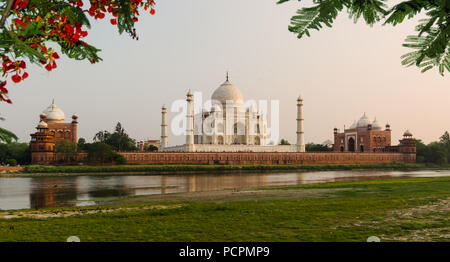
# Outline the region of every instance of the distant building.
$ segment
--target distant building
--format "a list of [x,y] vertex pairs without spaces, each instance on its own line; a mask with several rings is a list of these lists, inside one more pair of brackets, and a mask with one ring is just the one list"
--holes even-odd
[[161,147],[161,143],[160,140],[148,140],[144,141],[141,141],[137,142],[137,146],[140,152],[143,152],[145,147],[148,146],[152,145],[158,148],[158,151]]
[[40,114],[40,122],[36,128],[37,132],[31,134],[30,149],[32,153],[32,163],[50,163],[54,161],[55,143],[59,141],[64,140],[76,143],[77,141],[77,136],[78,116],[74,114],[71,122],[64,122],[65,118],[64,112],[53,102],[53,103]]
[[400,144],[396,146],[391,146],[391,129],[389,124],[386,124],[384,130],[375,118],[372,122],[366,115],[365,113],[357,122],[355,121],[348,129],[344,129],[344,132],[340,133],[338,128],[334,128],[334,140],[333,151],[338,152],[392,152],[411,153],[415,153],[416,151],[415,139],[412,138],[411,132],[407,130],[404,134],[404,138],[400,140]]

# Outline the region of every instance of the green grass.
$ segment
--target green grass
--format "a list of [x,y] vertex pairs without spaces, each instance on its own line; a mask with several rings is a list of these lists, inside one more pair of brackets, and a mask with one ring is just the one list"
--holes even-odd
[[98,166],[91,166],[87,165],[79,166],[67,166],[63,165],[59,166],[33,165],[25,166],[23,172],[28,173],[98,173],[121,172],[135,172],[158,173],[191,172],[208,172],[212,171],[216,172],[225,171],[254,171],[299,170],[311,171],[334,170],[376,169],[423,169],[428,167],[423,164],[391,163],[386,164],[337,164],[293,165],[181,165],[177,164],[161,165],[120,165]]
[[[144,209],[142,208],[162,203],[118,204],[110,206],[49,209],[44,209],[39,212],[59,212],[73,210],[86,212],[90,210],[112,208],[136,208],[135,210],[89,215],[82,215],[63,218],[36,219],[30,218],[0,219],[0,241],[65,241],[68,236],[76,235],[83,241],[364,241],[370,236],[379,236],[382,241],[415,240],[449,240],[450,214],[446,203],[450,198],[450,178],[410,178],[317,184],[281,188],[294,192],[298,190],[323,190],[316,196],[278,200],[223,202],[200,201],[162,204],[176,208],[162,209]],[[11,211],[12,215],[20,211]]]

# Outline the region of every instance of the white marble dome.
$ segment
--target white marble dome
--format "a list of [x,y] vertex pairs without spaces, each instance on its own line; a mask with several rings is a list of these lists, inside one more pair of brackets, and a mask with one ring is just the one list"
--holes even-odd
[[56,123],[64,122],[65,117],[64,113],[57,105],[52,102],[53,103],[42,112],[46,115],[46,120],[49,122],[58,122]]
[[223,104],[225,105],[227,101],[231,101],[234,103],[243,103],[243,96],[240,90],[233,85],[232,83],[227,80],[213,92],[211,99],[214,101],[218,101]]
[[47,123],[41,120],[38,125],[38,128],[47,128],[48,127]]
[[350,125],[349,129],[353,129],[357,127],[357,123],[356,120]]
[[411,132],[408,130],[406,130],[403,135],[403,136],[408,137],[412,137],[413,136]]
[[380,124],[379,123],[376,118],[375,118],[373,122],[372,123],[372,129],[377,130],[381,130],[382,128]]
[[370,120],[367,117],[365,113],[364,114],[359,120],[357,123],[357,127],[366,127],[370,124]]

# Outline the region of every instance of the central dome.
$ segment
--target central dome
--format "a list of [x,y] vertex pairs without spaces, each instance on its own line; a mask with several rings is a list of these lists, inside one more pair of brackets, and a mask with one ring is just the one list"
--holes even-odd
[[52,102],[53,103],[42,112],[46,115],[46,120],[50,122],[58,122],[56,123],[64,122],[65,117],[64,113],[57,105]]
[[367,127],[370,123],[370,122],[365,113],[364,114],[359,120],[357,123],[357,127]]
[[233,103],[242,103],[243,101],[243,96],[240,90],[236,88],[228,79],[214,91],[211,98],[214,101],[218,101],[224,105],[225,105],[227,101],[231,101]]

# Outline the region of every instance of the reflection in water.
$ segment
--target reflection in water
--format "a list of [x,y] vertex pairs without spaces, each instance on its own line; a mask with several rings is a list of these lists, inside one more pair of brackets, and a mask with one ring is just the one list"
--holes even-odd
[[95,205],[103,203],[116,197],[146,195],[178,193],[183,192],[210,191],[230,189],[254,188],[272,186],[283,186],[329,182],[398,177],[423,177],[450,176],[450,170],[442,171],[416,171],[412,172],[394,171],[335,171],[313,172],[277,173],[243,173],[223,175],[210,175],[206,174],[192,175],[129,175],[119,176],[115,175],[89,176],[45,177],[22,178],[0,177],[0,209],[6,210],[13,209],[70,206]]

